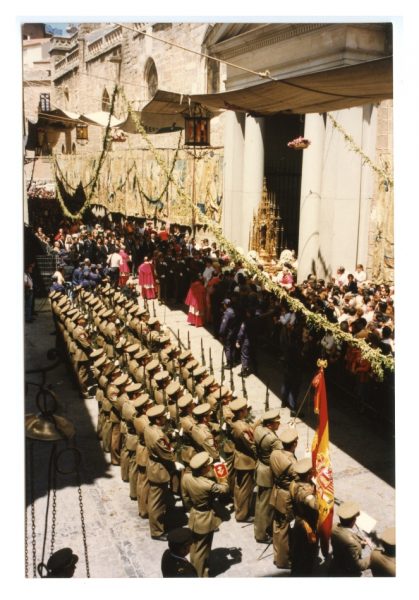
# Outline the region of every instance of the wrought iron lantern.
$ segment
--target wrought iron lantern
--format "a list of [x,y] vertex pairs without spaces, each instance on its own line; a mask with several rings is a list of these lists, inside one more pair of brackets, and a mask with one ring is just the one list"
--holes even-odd
[[184,115],[185,123],[185,145],[192,146],[210,146],[210,117],[196,114],[194,115]]

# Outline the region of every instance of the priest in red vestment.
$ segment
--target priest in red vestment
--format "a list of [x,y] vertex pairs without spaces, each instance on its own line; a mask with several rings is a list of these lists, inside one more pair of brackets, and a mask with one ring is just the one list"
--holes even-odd
[[145,257],[144,261],[138,268],[139,284],[141,288],[141,294],[143,298],[147,300],[156,298],[156,290],[155,275],[153,266],[151,261],[148,260],[148,257]]
[[186,298],[185,302],[189,307],[189,311],[187,319],[187,322],[198,327],[203,326],[205,323],[206,295],[206,289],[200,277],[196,275],[193,279]]

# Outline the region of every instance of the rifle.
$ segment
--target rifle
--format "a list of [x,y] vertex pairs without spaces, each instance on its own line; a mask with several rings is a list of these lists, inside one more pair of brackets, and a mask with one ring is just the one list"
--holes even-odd
[[156,312],[154,299],[152,304],[153,310],[153,317],[156,318]]
[[210,374],[213,375],[214,373],[214,371],[212,359],[211,346],[209,349],[209,366]]
[[269,409],[269,390],[267,385],[266,387],[265,404],[265,411],[268,411]]
[[201,360],[202,366],[206,366],[205,355],[204,351],[203,340],[201,336]]
[[232,368],[230,368],[230,388],[233,393],[234,393],[235,389],[233,374]]
[[190,334],[188,330],[187,337],[187,344],[189,350],[191,348],[190,339]]
[[244,398],[248,399],[247,389],[246,389],[244,377],[242,372],[241,378],[242,384],[242,393]]

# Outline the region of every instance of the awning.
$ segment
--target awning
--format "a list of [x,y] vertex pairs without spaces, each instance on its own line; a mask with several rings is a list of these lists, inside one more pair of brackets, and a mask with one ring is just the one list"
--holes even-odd
[[[107,127],[109,122],[109,117],[110,113],[106,111],[99,111],[91,113],[85,114],[80,116],[80,120],[88,124],[98,125],[103,127]],[[118,119],[112,115],[110,122],[110,127],[116,127],[123,123],[125,119]]]
[[264,116],[282,112],[301,114],[316,112],[324,112],[372,103],[391,98],[393,94],[392,57],[388,57],[365,62],[355,65],[341,67],[301,76],[276,80],[233,91],[214,94],[191,95],[190,100],[206,106],[210,110],[224,109]]

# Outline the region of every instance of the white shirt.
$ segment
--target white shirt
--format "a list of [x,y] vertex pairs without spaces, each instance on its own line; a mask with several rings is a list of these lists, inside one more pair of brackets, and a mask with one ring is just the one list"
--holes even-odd
[[107,261],[111,269],[112,268],[119,268],[119,267],[122,262],[122,258],[120,254],[116,252],[115,252],[108,256],[108,261]]

